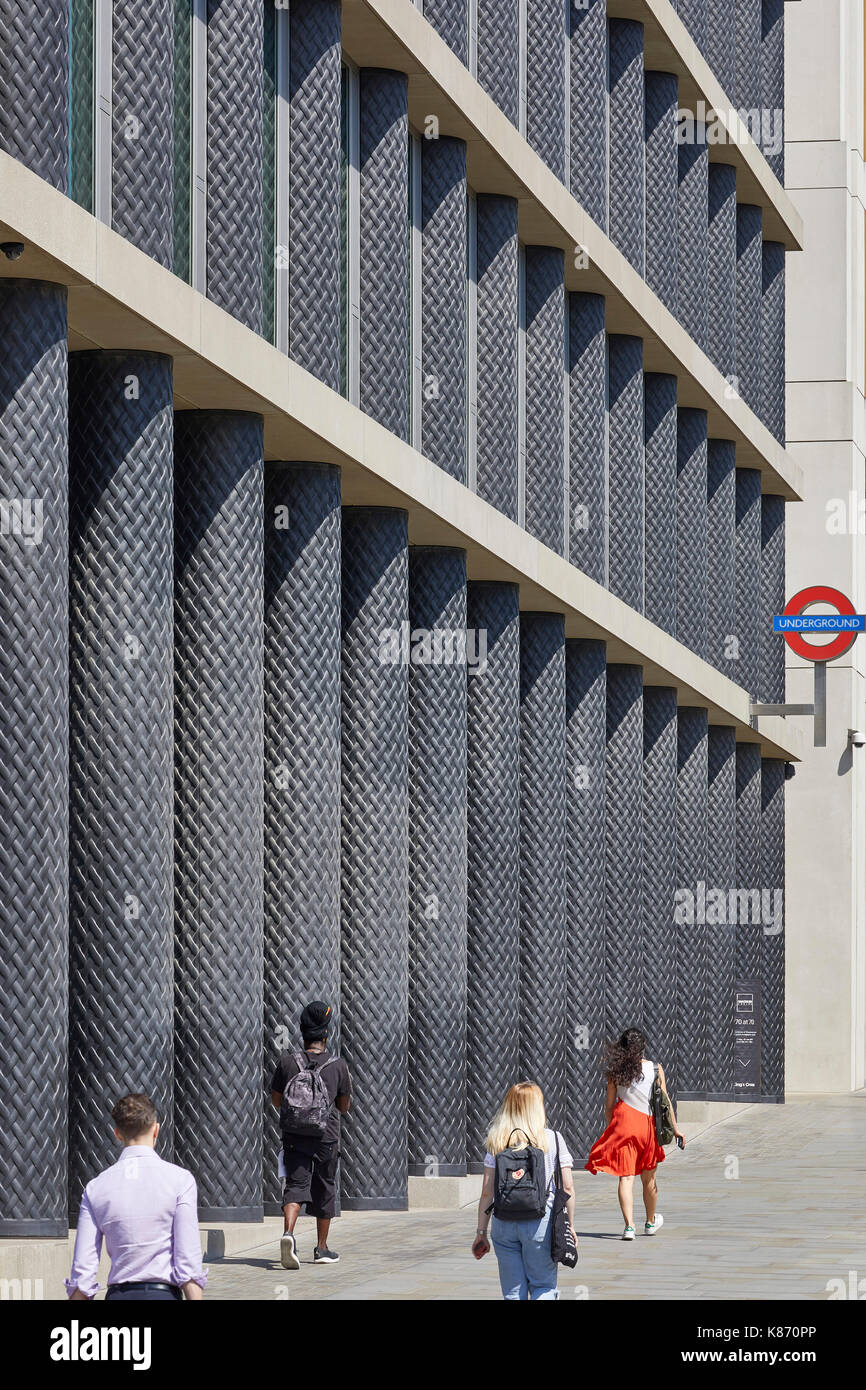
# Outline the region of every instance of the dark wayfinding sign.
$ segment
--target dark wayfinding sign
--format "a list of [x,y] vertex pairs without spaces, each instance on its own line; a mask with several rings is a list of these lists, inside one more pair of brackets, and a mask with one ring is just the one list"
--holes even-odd
[[761,1081],[761,997],[759,981],[742,979],[735,982],[734,995],[734,1093],[741,1097],[760,1095]]

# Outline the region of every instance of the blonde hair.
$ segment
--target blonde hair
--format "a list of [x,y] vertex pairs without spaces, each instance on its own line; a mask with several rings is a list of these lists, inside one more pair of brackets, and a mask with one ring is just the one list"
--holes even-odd
[[488,1151],[494,1156],[509,1147],[512,1131],[518,1131],[513,1137],[515,1147],[527,1143],[546,1152],[548,1144],[546,1133],[546,1119],[543,1092],[534,1082],[517,1082],[510,1087],[493,1120],[486,1141]]

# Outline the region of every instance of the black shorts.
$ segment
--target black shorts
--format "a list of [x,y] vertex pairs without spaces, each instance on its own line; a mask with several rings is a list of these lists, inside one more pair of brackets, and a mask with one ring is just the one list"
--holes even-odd
[[333,1218],[336,1213],[336,1174],[340,1148],[336,1142],[321,1143],[312,1153],[297,1148],[290,1135],[283,1135],[283,1149],[286,1174],[284,1181],[282,1205],[296,1203],[305,1206],[307,1214],[322,1219]]

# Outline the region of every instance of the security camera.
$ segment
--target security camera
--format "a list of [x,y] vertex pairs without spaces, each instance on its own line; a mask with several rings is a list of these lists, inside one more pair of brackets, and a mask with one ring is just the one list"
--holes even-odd
[[5,242],[0,244],[0,250],[8,260],[14,261],[20,258],[25,248],[23,242]]
[[858,729],[849,729],[849,742],[855,747],[863,747],[866,743],[866,732]]

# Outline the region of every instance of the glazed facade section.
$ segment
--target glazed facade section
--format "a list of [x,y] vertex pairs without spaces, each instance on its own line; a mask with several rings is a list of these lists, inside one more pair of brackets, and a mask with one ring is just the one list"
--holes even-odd
[[[110,1157],[106,1109],[123,1090],[151,1090],[164,1116],[163,1151],[197,1173],[202,1219],[252,1221],[278,1209],[277,1129],[263,1090],[307,997],[329,998],[356,1092],[343,1137],[342,1201],[345,1208],[405,1207],[408,1175],[457,1176],[480,1167],[484,1129],[505,1087],[523,1074],[538,1079],[576,1154],[587,1151],[603,1114],[599,1058],[605,1034],[642,1025],[681,1097],[733,1099],[736,986],[761,994],[760,1080],[751,1099],[782,1100],[784,1086],[784,816],[785,763],[762,757],[748,730],[719,726],[632,664],[608,662],[605,640],[568,637],[563,613],[522,609],[518,584],[473,576],[462,549],[410,544],[408,514],[397,507],[341,505],[340,469],[322,460],[265,458],[262,417],[238,411],[172,409],[172,359],[129,347],[68,353],[65,288],[5,274],[0,281],[0,499],[9,522],[0,541],[6,655],[0,669],[0,937],[0,1098],[7,1121],[0,1177],[0,1236],[63,1234],[83,1185]],[[645,369],[644,339],[608,328],[605,296],[568,289],[564,250],[523,240],[518,199],[471,181],[464,141],[413,126],[406,73],[350,62],[336,0],[159,0],[146,25],[127,0],[0,0],[0,145],[540,541],[760,700],[784,698],[784,661],[768,621],[784,602],[784,501],[681,394],[677,376]],[[784,247],[763,237],[762,209],[738,199],[736,168],[711,157],[701,136],[679,144],[677,78],[645,68],[643,24],[607,15],[603,0],[428,0],[423,15],[774,436],[784,442]],[[736,106],[781,107],[782,0],[679,2],[678,11]],[[45,1058],[56,1072],[46,1103]]]

